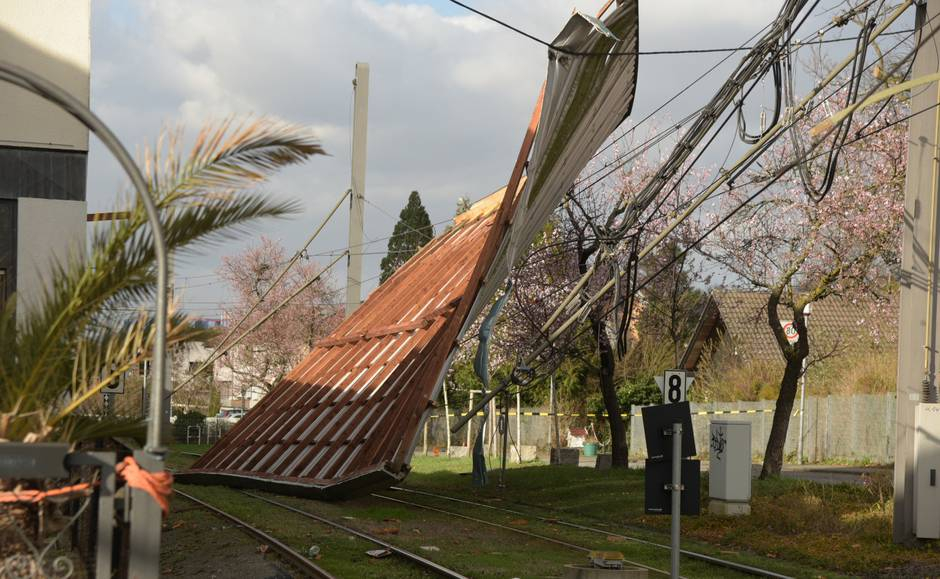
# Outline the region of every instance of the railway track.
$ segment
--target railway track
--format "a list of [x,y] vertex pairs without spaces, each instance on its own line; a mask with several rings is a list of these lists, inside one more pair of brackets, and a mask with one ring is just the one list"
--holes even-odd
[[[240,491],[246,496],[310,519],[358,537],[388,550],[399,557],[439,576],[457,579],[466,579],[464,575],[372,535],[310,512],[264,496],[245,491]],[[630,542],[669,551],[670,546],[653,541],[590,526],[505,507],[501,507],[431,492],[400,487],[389,487],[393,491],[525,517],[586,532],[611,536]],[[593,549],[554,537],[511,526],[431,505],[402,499],[378,493],[372,493],[372,497],[410,507],[430,511],[519,534],[581,552],[589,552]],[[683,549],[681,553],[684,557],[714,566],[746,574],[777,579],[792,579],[788,576],[765,569]],[[255,534],[250,525],[231,516],[178,490],[185,497],[195,501],[243,526],[248,532]],[[668,576],[668,571],[635,561],[625,560],[628,564],[645,569],[653,573]],[[289,558],[300,557],[307,563],[311,563],[307,558],[284,545],[290,551]],[[272,537],[263,539],[272,542],[277,540]],[[200,456],[196,453],[182,452],[189,455]]]
[[337,579],[328,572],[303,555],[276,538],[241,519],[224,511],[175,487],[173,492],[192,502],[235,524],[247,533],[263,541],[283,556],[291,563],[300,569],[309,576],[321,579]]
[[468,579],[467,577],[453,570],[436,563],[428,559],[364,532],[315,514],[269,498],[248,492],[242,490],[242,494],[311,519],[371,542],[388,550],[400,557],[440,576],[455,579]]
[[[508,531],[555,544],[574,550],[589,553],[597,549],[594,549],[545,535],[482,519],[436,507],[395,498],[372,492],[373,497],[413,507],[440,513]],[[638,562],[624,559],[627,564],[645,569],[652,572],[666,576],[671,574],[667,571]]]
[[[556,517],[545,517],[522,511],[419,490],[409,489],[401,487],[390,487],[390,490],[446,501],[532,518],[544,522],[608,536],[612,536],[635,543],[670,550],[671,546],[639,538],[589,526],[562,520]],[[791,577],[776,572],[683,549],[680,553],[685,557],[720,567],[752,575],[777,579],[792,579]],[[513,531],[532,535],[529,532],[467,516],[435,507],[373,493],[374,497],[466,518],[487,524],[492,524]],[[543,538],[583,550],[591,550],[548,537]],[[663,572],[652,567],[642,566],[648,569]]]
[[[465,575],[372,535],[332,520],[266,497],[245,491],[240,492],[246,496],[310,519],[370,542],[383,548],[402,559],[433,573],[434,575],[451,579],[468,579]],[[245,532],[265,542],[309,576],[324,579],[335,579],[335,576],[316,564],[308,558],[270,534],[231,514],[192,495],[174,487],[174,493],[227,520],[242,528]]]

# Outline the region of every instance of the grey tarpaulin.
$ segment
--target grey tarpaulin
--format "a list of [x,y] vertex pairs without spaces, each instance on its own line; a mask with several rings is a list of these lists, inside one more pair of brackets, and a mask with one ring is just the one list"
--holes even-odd
[[634,98],[637,73],[637,55],[597,56],[611,52],[628,53],[638,51],[638,2],[619,2],[601,24],[595,19],[579,13],[574,14],[552,44],[556,47],[585,55],[574,55],[549,49],[547,79],[540,122],[528,167],[528,178],[522,192],[509,234],[502,241],[499,252],[472,307],[464,331],[492,299],[517,258],[521,257],[598,148],[629,114]]
[[[481,324],[479,331],[479,341],[476,355],[474,361],[474,369],[482,384],[484,394],[488,391],[490,382],[488,347],[494,324],[502,308],[505,304],[511,292],[512,284],[509,281],[503,294],[493,306]],[[474,486],[485,486],[487,481],[485,458],[483,454],[483,429],[481,428],[476,437],[472,454],[473,466],[472,470],[473,482]],[[487,405],[484,409],[482,424],[486,424],[489,418],[489,410]]]

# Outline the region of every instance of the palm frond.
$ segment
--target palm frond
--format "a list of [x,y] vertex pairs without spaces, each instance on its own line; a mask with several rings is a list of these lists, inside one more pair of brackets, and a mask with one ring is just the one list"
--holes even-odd
[[[326,153],[311,132],[306,128],[263,117],[255,119],[246,119],[236,124],[231,117],[214,126],[206,126],[198,135],[186,160],[182,162],[176,150],[182,137],[182,131],[174,131],[147,155],[145,164],[150,180],[159,196],[172,202],[182,197],[201,194],[207,190],[224,191],[236,191],[255,186],[276,171],[286,166],[304,161],[311,156]],[[165,153],[163,143],[167,144]]]
[[[90,400],[116,377],[151,354],[154,336],[153,320],[149,314],[118,315],[117,308],[130,308],[152,298],[155,290],[155,255],[152,236],[142,204],[130,199],[129,217],[95,233],[88,256],[54,264],[43,295],[32,297],[30,306],[18,321],[14,313],[15,296],[0,313],[0,439],[40,439],[53,437],[72,441],[90,431],[75,421]],[[235,123],[231,118],[201,131],[188,155],[181,155],[181,131],[164,133],[144,157],[150,191],[162,213],[168,249],[175,255],[192,254],[210,244],[247,231],[250,224],[262,218],[283,217],[300,210],[296,203],[275,201],[246,189],[259,185],[276,170],[324,152],[310,132],[301,127],[263,118]],[[171,344],[194,338],[194,333],[183,316],[174,316],[168,329]]]

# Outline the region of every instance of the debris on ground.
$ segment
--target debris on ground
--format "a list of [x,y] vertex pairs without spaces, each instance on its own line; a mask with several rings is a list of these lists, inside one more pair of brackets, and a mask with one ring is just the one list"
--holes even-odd
[[614,551],[591,551],[588,556],[592,566],[596,568],[607,569],[622,569],[624,562],[624,556],[622,553]]

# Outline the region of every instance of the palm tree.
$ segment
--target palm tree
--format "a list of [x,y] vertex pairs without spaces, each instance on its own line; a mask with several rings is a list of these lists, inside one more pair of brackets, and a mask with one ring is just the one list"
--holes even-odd
[[[0,440],[75,442],[91,438],[139,432],[140,421],[98,416],[89,410],[101,389],[115,382],[122,374],[150,356],[154,342],[154,321],[144,304],[153,299],[156,285],[154,248],[143,204],[128,195],[124,201],[128,217],[94,234],[88,254],[55,264],[43,295],[31,301],[17,323],[15,294],[0,310]],[[262,117],[236,123],[231,119],[203,128],[187,156],[183,154],[180,130],[163,134],[154,147],[144,153],[144,167],[150,193],[161,213],[168,251],[183,256],[246,230],[248,225],[264,217],[284,217],[300,210],[299,203],[275,201],[253,189],[279,169],[324,152],[309,130]],[[175,312],[168,325],[168,346],[201,336],[183,316]]]

